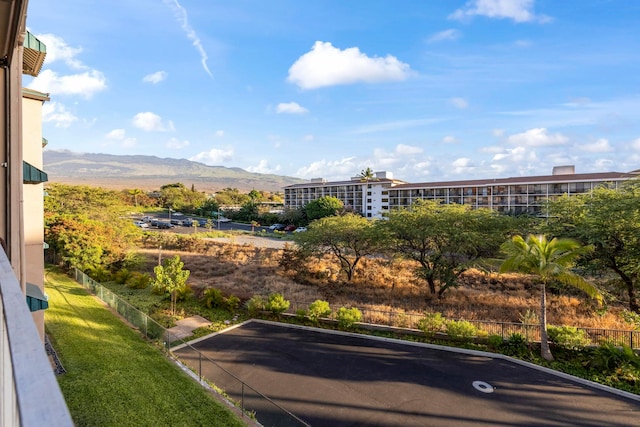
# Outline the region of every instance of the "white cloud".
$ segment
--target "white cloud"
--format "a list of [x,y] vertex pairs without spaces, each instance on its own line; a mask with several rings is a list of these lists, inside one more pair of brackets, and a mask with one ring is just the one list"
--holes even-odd
[[395,152],[401,155],[410,155],[419,154],[423,152],[424,151],[421,147],[411,146],[403,144],[398,144],[395,149]]
[[223,130],[218,130],[215,132],[215,136],[219,138],[223,137],[225,133]]
[[106,90],[106,79],[102,72],[96,70],[92,70],[77,74],[60,76],[55,72],[49,69],[45,69],[30,83],[29,88],[42,92],[57,95],[78,95],[90,100],[95,93]]
[[366,125],[354,130],[352,133],[357,134],[363,134],[398,130],[429,125],[443,121],[443,119],[435,118],[430,118],[426,119],[417,119],[403,120],[381,123],[376,123],[372,125]]
[[190,143],[188,140],[180,141],[179,139],[175,138],[171,138],[166,142],[165,146],[169,149],[176,150],[182,149],[190,145]]
[[596,153],[609,152],[613,150],[613,147],[609,143],[608,139],[601,138],[594,142],[595,143],[580,145],[578,146],[580,150],[588,152]]
[[549,133],[546,128],[534,128],[519,134],[515,134],[508,137],[508,142],[515,145],[535,147],[536,146],[543,146],[564,144],[568,141],[567,137],[559,133],[553,134]]
[[506,151],[505,148],[498,146],[489,146],[485,147],[482,147],[478,150],[481,152],[491,154],[497,154],[502,153]]
[[450,104],[459,109],[465,109],[469,107],[468,100],[467,102],[464,98],[456,97],[455,97],[450,99]]
[[532,151],[528,151],[526,147],[521,146],[511,149],[504,150],[502,153],[495,154],[491,161],[497,161],[506,160],[509,162],[518,163],[526,160],[529,161],[533,161],[537,159],[536,153]]
[[358,166],[354,161],[354,157],[350,157],[334,161],[321,160],[314,162],[308,166],[298,169],[295,175],[305,178],[320,178],[335,179],[338,177],[350,176],[358,171]]
[[274,168],[270,167],[267,161],[267,160],[262,159],[257,166],[250,166],[246,168],[246,170],[253,173],[268,174],[272,174],[276,173],[281,170],[280,165],[276,165]]
[[481,16],[498,19],[511,19],[516,22],[520,23],[525,22],[534,22],[545,23],[551,21],[550,17],[543,15],[537,15],[533,12],[534,0],[470,0],[461,8],[453,12],[448,19],[461,20],[466,20],[476,16]]
[[608,171],[612,170],[614,163],[612,160],[608,159],[599,159],[595,161],[595,167],[599,170],[604,171]]
[[154,113],[150,112],[142,112],[135,115],[133,119],[133,125],[138,128],[147,131],[171,131],[175,130],[174,126],[172,121],[164,122],[160,116]]
[[459,141],[453,136],[447,135],[449,136],[445,136],[442,140],[442,142],[446,144],[451,144],[456,143]]
[[279,114],[281,113],[294,114],[303,114],[309,111],[295,102],[291,102],[289,103],[282,103],[278,104],[276,112]]
[[206,73],[213,79],[213,76],[207,65],[208,56],[202,45],[201,41],[194,29],[190,25],[188,21],[187,10],[176,0],[164,0],[164,3],[170,7],[173,11],[176,19],[180,24],[182,29],[186,34],[187,38],[191,40],[192,44],[198,52],[201,58],[201,64]]
[[638,138],[631,143],[631,147],[635,150],[640,151],[640,138]]
[[452,172],[456,174],[471,173],[475,168],[475,167],[471,159],[467,158],[459,158],[451,163],[452,168]]
[[309,142],[313,141],[315,139],[314,135],[310,134],[306,134],[308,135],[304,135],[303,138],[304,141]]
[[68,66],[74,69],[80,69],[87,68],[84,64],[75,57],[82,52],[82,48],[69,46],[62,38],[52,34],[38,34],[37,38],[45,44],[46,48],[46,52],[45,65],[48,65],[54,62],[61,60]]
[[120,142],[120,146],[126,148],[130,148],[135,146],[137,142],[136,138],[132,137],[126,137],[126,131],[123,129],[114,129],[108,133],[105,137],[106,139],[118,141]]
[[411,70],[408,64],[403,63],[393,56],[389,55],[385,57],[370,57],[363,53],[356,47],[340,50],[328,42],[316,41],[310,52],[303,55],[290,67],[287,80],[303,89],[314,89],[322,87],[360,83],[371,83],[406,80]]
[[219,165],[223,163],[232,159],[234,154],[233,149],[220,149],[214,148],[206,152],[202,152],[188,159],[210,165]]
[[459,30],[455,29],[449,29],[436,33],[430,37],[427,41],[429,43],[434,43],[442,41],[454,41],[460,38],[462,34]]
[[115,129],[111,131],[106,135],[107,140],[108,139],[117,140],[121,140],[125,138],[125,133],[126,133],[124,129]]
[[55,127],[62,128],[68,128],[74,122],[79,119],[66,109],[63,105],[59,103],[54,101],[49,103],[44,103],[42,107],[42,122],[45,123],[50,122],[54,123]]
[[501,137],[505,135],[505,130],[501,129],[495,129],[492,131],[492,135],[496,137]]
[[148,83],[156,84],[161,82],[165,80],[167,78],[168,74],[164,71],[157,71],[157,72],[149,74],[143,77],[143,82]]

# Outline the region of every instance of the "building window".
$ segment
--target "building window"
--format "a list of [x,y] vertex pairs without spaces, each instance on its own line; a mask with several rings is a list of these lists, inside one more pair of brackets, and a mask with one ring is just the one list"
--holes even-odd
[[372,201],[372,199],[367,199],[367,203],[371,203]]
[[388,203],[389,199],[388,198],[384,198],[380,201],[383,203]]
[[372,217],[372,214],[371,213],[367,213],[367,217],[370,218]]
[[382,195],[388,195],[388,191],[382,191]]

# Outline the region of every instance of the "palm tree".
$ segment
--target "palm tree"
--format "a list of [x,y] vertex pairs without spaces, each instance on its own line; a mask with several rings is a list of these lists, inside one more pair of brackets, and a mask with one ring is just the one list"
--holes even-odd
[[134,202],[135,206],[138,206],[138,196],[144,194],[144,191],[140,189],[132,189],[128,191],[130,195],[134,197]]
[[591,246],[582,246],[577,241],[570,239],[560,239],[554,238],[548,242],[545,236],[530,235],[525,239],[518,235],[501,245],[501,250],[506,256],[500,267],[500,272],[518,272],[538,276],[541,284],[540,328],[541,348],[541,356],[546,360],[553,360],[548,341],[546,318],[546,287],[548,283],[554,280],[581,290],[597,300],[600,305],[602,301],[602,296],[596,287],[580,276],[571,271],[570,268],[578,257],[592,250]]
[[361,181],[364,182],[368,182],[376,179],[374,171],[369,167],[365,168],[367,169],[362,170],[359,176]]

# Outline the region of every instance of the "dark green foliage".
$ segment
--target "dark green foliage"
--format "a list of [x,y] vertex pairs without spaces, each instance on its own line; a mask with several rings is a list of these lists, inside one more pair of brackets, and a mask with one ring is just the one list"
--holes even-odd
[[432,313],[427,311],[424,315],[424,317],[419,320],[417,327],[422,331],[429,336],[432,336],[437,333],[444,331],[446,321],[439,312]]
[[515,333],[509,336],[506,342],[503,343],[501,348],[504,354],[515,357],[522,358],[526,356],[530,353],[529,344],[525,336]]
[[447,335],[453,338],[468,339],[475,337],[478,333],[478,328],[474,325],[468,321],[462,320],[452,320],[446,322],[446,329]]
[[218,289],[214,288],[208,288],[203,292],[202,301],[207,308],[217,308],[222,307],[224,297],[222,292]]
[[314,200],[305,205],[304,209],[307,220],[310,221],[331,216],[336,216],[344,207],[343,202],[338,198],[330,196],[325,196]]
[[266,310],[267,303],[262,296],[258,295],[254,295],[244,304],[250,316],[255,317],[259,315],[262,311]]
[[640,357],[628,346],[618,346],[612,343],[603,343],[593,351],[592,356],[588,363],[589,368],[605,370],[609,372],[612,372],[626,365],[636,369],[640,369]]
[[[128,281],[131,276],[131,272],[127,269],[123,268],[119,270],[113,275],[115,282],[119,284],[124,284]],[[104,282],[106,280],[96,279],[100,282]]]
[[129,277],[126,282],[126,287],[133,289],[145,289],[151,284],[153,280],[150,275],[145,273],[133,272]]

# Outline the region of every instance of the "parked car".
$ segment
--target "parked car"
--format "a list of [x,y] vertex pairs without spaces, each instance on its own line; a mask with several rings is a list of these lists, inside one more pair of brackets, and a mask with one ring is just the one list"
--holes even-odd
[[158,223],[157,227],[160,229],[167,229],[174,228],[174,225],[170,223],[166,222],[158,222]]
[[275,231],[275,230],[280,228],[281,226],[283,229],[284,225],[283,224],[275,223],[277,224],[273,224],[268,227],[269,230]]
[[181,225],[183,224],[182,220],[176,219],[171,219],[170,223],[174,225]]
[[199,219],[198,222],[200,227],[205,227],[207,224],[207,220],[203,219]]
[[292,231],[296,233],[305,232],[307,231],[307,227],[299,227]]
[[288,232],[294,232],[292,231],[296,230],[297,226],[292,224],[288,224],[290,225],[286,225],[283,229],[283,231]]
[[218,217],[216,221],[225,223],[227,222],[231,222],[231,219],[224,217],[220,216],[222,217]]
[[143,228],[149,228],[149,224],[145,222],[141,221],[135,221],[134,224],[135,225],[138,227]]
[[151,222],[153,218],[150,216],[143,216],[141,219],[141,221],[146,223]]
[[193,225],[193,221],[191,218],[187,218],[181,221],[183,226],[192,227]]
[[157,227],[160,221],[156,219],[152,219],[150,222],[150,225],[153,227]]
[[175,212],[174,211],[173,216],[180,217],[184,216],[184,214],[180,212]]

